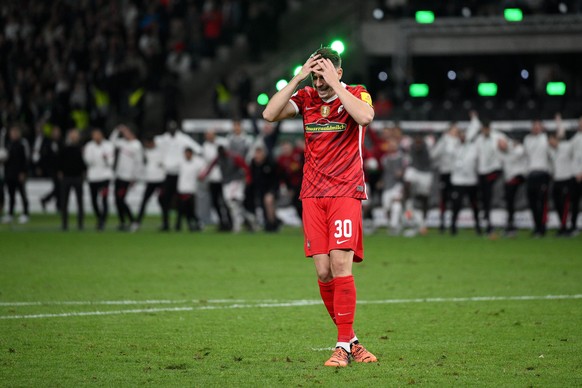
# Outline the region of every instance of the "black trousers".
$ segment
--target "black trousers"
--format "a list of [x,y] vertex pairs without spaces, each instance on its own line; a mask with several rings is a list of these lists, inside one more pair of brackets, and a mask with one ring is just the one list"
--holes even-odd
[[549,187],[550,177],[548,173],[543,171],[531,171],[527,178],[527,193],[528,201],[534,222],[534,228],[533,232],[536,234],[545,235],[546,231],[547,213],[547,207]]
[[59,211],[60,209],[61,197],[62,195],[60,186],[61,182],[58,178],[59,177],[54,176],[53,178],[52,176],[52,183],[53,185],[50,191],[41,198],[41,202],[43,203],[43,206],[48,202],[54,198],[56,202],[56,207]]
[[61,190],[60,196],[61,212],[61,218],[62,222],[61,225],[63,230],[68,230],[68,220],[69,216],[68,209],[69,198],[71,189],[73,189],[76,197],[77,205],[77,225],[79,230],[83,230],[84,216],[83,191],[83,177],[64,177],[59,185]]
[[103,181],[89,182],[90,191],[92,206],[95,215],[97,219],[97,225],[98,229],[104,229],[108,214],[108,204],[109,184],[109,180],[105,180]]
[[483,211],[484,217],[486,224],[486,230],[489,234],[492,230],[491,219],[490,221],[491,206],[493,194],[493,188],[497,180],[501,175],[501,171],[495,171],[488,173],[479,175],[479,191],[481,202],[481,207]]
[[29,203],[26,191],[25,182],[21,182],[18,178],[14,179],[6,179],[6,185],[8,190],[9,200],[9,214],[13,217],[15,209],[16,193],[18,192],[21,198],[23,207],[23,214],[29,216]]
[[552,197],[555,209],[559,218],[560,226],[560,231],[564,232],[568,230],[568,216],[571,210],[572,204],[572,193],[575,188],[576,180],[573,178],[565,180],[554,181],[552,189]]
[[218,182],[209,182],[209,190],[210,192],[212,205],[216,212],[218,216],[219,220],[219,228],[222,230],[230,230],[232,227],[232,221],[231,216],[223,196],[223,192],[222,183]]
[[127,192],[131,183],[129,181],[118,179],[116,179],[114,184],[115,196],[115,202],[118,216],[119,220],[121,226],[125,225],[127,219],[132,224],[135,220],[135,219],[126,201]]
[[4,188],[5,185],[4,180],[4,179],[1,175],[0,177],[0,215],[2,215],[3,214],[5,197]]
[[300,198],[301,184],[297,185],[299,186],[290,186],[289,189],[291,191],[292,195],[292,204],[295,209],[297,214],[300,219],[302,219],[303,213],[303,211],[302,202]]
[[197,226],[198,222],[198,218],[195,211],[196,201],[196,194],[179,194],[178,196],[179,200],[178,205],[178,214],[176,222],[176,230],[181,230],[182,220],[185,218],[188,226],[191,231]]
[[451,194],[453,209],[451,227],[451,234],[457,234],[457,219],[463,205],[463,198],[467,198],[472,209],[475,222],[475,229],[477,234],[481,234],[481,230],[479,218],[478,197],[478,189],[476,185],[468,186],[459,186],[453,185]]
[[451,201],[452,184],[450,179],[451,175],[450,173],[444,173],[439,175],[439,191],[440,195],[439,202],[440,229],[444,231],[445,220],[445,216],[447,208]]
[[579,205],[582,194],[582,181],[575,180],[573,184],[572,193],[572,201],[571,224],[571,228],[574,232],[577,228],[577,222],[579,211]]
[[515,200],[519,189],[525,181],[525,178],[521,174],[504,183],[504,194],[505,198],[507,215],[506,231],[515,231],[516,229],[514,224],[515,206]]
[[[145,214],[145,210],[148,202],[155,191],[161,189],[163,182],[148,182],[145,189],[140,206],[139,215],[138,213],[137,222],[141,223]],[[158,194],[158,200],[160,203],[161,208],[161,198]]]
[[177,184],[178,176],[176,175],[167,174],[160,193],[160,202],[162,209],[162,229],[169,229],[169,214],[171,207],[173,201],[177,193]]

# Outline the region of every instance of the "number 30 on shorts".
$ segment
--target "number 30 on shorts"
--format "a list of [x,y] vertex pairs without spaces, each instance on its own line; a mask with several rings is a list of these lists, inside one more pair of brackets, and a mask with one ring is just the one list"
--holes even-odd
[[335,238],[340,238],[344,237],[347,238],[351,238],[352,236],[352,222],[349,218],[344,220],[336,220],[334,223],[336,230],[335,228],[336,231],[334,235]]

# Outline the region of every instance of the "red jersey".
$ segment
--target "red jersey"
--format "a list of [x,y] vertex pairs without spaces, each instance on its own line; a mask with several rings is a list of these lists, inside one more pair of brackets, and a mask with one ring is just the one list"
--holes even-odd
[[[348,114],[337,95],[326,101],[322,100],[315,89],[310,86],[299,90],[292,96],[290,101],[294,106],[297,113],[303,115],[303,120],[305,140],[305,157],[303,173],[303,179],[300,198],[327,197],[349,197],[359,199],[367,199],[363,165],[363,144],[366,127],[361,126]],[[349,92],[358,98],[372,105],[371,98],[365,88],[361,86],[352,87],[341,83]]]

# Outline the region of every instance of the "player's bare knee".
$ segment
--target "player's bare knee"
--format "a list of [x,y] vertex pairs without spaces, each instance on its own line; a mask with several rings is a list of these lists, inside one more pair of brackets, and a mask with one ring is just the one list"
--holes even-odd
[[332,250],[330,253],[330,263],[331,271],[333,278],[346,276],[350,276],[352,273],[352,269],[354,252],[350,250]]

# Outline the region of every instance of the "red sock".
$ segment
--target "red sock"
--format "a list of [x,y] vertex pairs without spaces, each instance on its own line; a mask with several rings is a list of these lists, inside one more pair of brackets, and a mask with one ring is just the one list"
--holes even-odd
[[352,275],[349,276],[334,278],[335,285],[334,296],[334,303],[335,321],[338,328],[338,342],[349,343],[352,338],[354,338],[353,324],[355,316],[356,304],[356,291],[354,279]]
[[335,283],[333,278],[330,282],[325,283],[318,279],[319,288],[321,297],[326,308],[335,325],[334,302],[334,295]]

